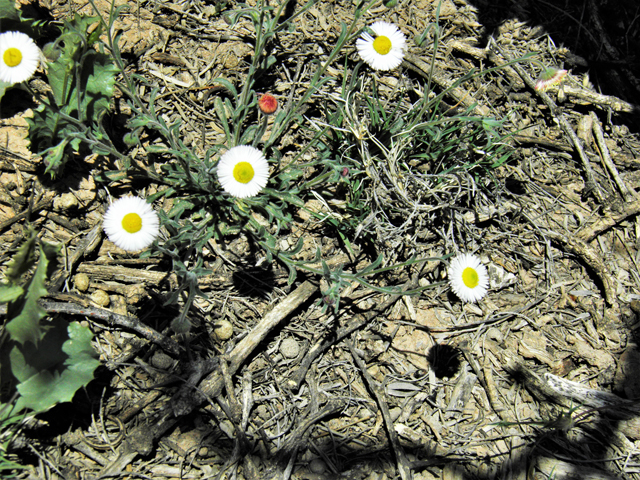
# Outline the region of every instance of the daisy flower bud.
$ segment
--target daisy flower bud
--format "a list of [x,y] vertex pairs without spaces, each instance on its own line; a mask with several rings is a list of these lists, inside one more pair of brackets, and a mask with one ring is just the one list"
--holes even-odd
[[142,199],[134,196],[127,196],[117,200],[110,205],[103,218],[103,229],[112,243],[126,251],[136,251],[141,250],[151,245],[159,233],[159,220],[158,216],[151,206]]
[[479,258],[471,254],[460,254],[451,261],[448,271],[449,284],[456,295],[464,302],[470,302],[475,303],[486,295],[489,284],[489,280],[486,267],[482,264]]
[[278,100],[272,95],[267,93],[261,95],[258,101],[258,106],[261,112],[267,115],[271,115],[277,110],[278,106]]
[[15,84],[23,82],[31,78],[38,67],[40,60],[40,50],[31,38],[27,35],[23,33],[15,31],[0,33],[0,81],[10,84]]
[[546,91],[551,87],[560,84],[564,78],[568,73],[568,71],[563,69],[553,68],[548,68],[543,71],[536,81],[535,88],[536,91]]

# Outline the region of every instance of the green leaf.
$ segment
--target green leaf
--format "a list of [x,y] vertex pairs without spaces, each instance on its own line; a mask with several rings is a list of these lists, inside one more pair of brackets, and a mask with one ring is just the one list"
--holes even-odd
[[[228,142],[232,137],[230,130],[227,115],[224,104],[220,98],[216,96],[214,99],[214,109],[218,117],[225,132]],[[229,145],[230,147],[233,145]]]
[[2,99],[7,88],[10,88],[12,85],[13,84],[1,81],[0,82],[0,100]]
[[52,89],[54,99],[57,105],[62,105],[66,104],[70,91],[73,87],[73,68],[77,61],[74,57],[76,57],[77,43],[72,41],[65,42],[64,48],[60,49],[60,54],[56,60],[48,64],[47,74],[48,82]]
[[62,246],[61,244],[56,244],[45,242],[41,242],[41,255],[43,254],[46,258],[48,262],[47,265],[46,278],[50,278],[54,272],[58,265],[57,258],[61,250]]
[[288,279],[287,282],[290,287],[295,281],[297,276],[297,271],[294,265],[288,264],[290,263],[285,263],[285,264],[289,271]]
[[17,388],[20,396],[17,402],[17,409],[29,408],[37,412],[45,411],[58,403],[70,401],[78,389],[88,384],[93,378],[94,371],[100,364],[91,345],[92,334],[89,328],[76,322],[68,324],[65,320],[59,319],[53,321],[47,333],[47,338],[33,351],[30,344],[27,348],[16,345],[11,353],[12,371],[21,382]]
[[[81,78],[81,88],[84,89],[81,103],[81,107],[84,111],[88,121],[98,123],[108,108],[114,93],[116,76],[119,70],[112,62],[111,58],[105,54],[93,51],[89,51],[83,58],[83,66]],[[74,106],[73,95],[69,105]]]
[[328,266],[328,265],[324,259],[323,258],[321,262],[322,264],[323,274],[326,279],[329,280],[331,277],[331,272]]
[[76,14],[73,19],[64,21],[63,32],[57,43],[62,44],[60,56],[53,62],[49,62],[47,76],[54,95],[55,100],[58,105],[67,105],[70,92],[75,88],[74,81],[74,71],[82,55],[83,42],[82,38],[87,36],[87,32],[90,26],[99,21],[99,18],[94,16],[83,16]]
[[239,145],[251,145],[256,137],[260,131],[260,127],[256,125],[252,125],[247,127],[243,133],[239,141]]
[[299,252],[303,250],[305,237],[301,235],[298,239],[295,246],[287,251],[287,256],[291,257],[298,254]]
[[126,172],[121,171],[105,171],[95,174],[94,179],[103,182],[114,182],[121,181],[125,179],[129,178]]
[[0,303],[4,303],[16,300],[23,292],[23,288],[18,285],[0,285]]
[[18,249],[10,261],[5,275],[10,284],[15,284],[19,281],[23,274],[30,270],[35,261],[35,247],[37,239],[35,230],[29,230],[27,234],[28,235],[23,244]]
[[359,276],[364,276],[369,274],[381,265],[382,261],[383,261],[384,257],[381,253],[376,259],[376,260],[363,269],[356,274]]
[[51,106],[43,104],[33,111],[32,117],[27,119],[29,130],[30,150],[34,153],[42,156],[47,167],[47,172],[55,174],[59,172],[71,153],[68,146],[73,136],[78,134],[80,125],[69,121]]
[[43,161],[46,166],[46,172],[54,175],[60,172],[68,157],[66,150],[69,142],[68,139],[63,139],[59,144],[50,147],[39,153],[43,156]]
[[19,12],[15,6],[16,2],[13,0],[0,0],[0,19],[9,20],[19,20]]
[[40,256],[36,270],[34,274],[25,287],[25,295],[8,305],[8,317],[12,319],[7,323],[6,328],[10,335],[11,339],[23,344],[30,342],[36,345],[41,340],[45,333],[40,324],[40,320],[46,316],[46,312],[38,303],[39,298],[47,294],[47,291],[44,285],[48,273],[50,273],[50,263],[55,260],[55,255],[57,255],[57,247],[51,245],[47,246],[39,245]]
[[278,191],[274,189],[270,188],[264,188],[263,192],[283,201],[284,201],[299,207],[304,207],[305,203],[301,198],[295,195],[285,192]]
[[[62,168],[74,153],[78,153],[82,142],[87,140],[91,145],[92,151],[103,154],[110,153],[108,138],[101,132],[100,122],[109,107],[115,88],[115,79],[119,69],[115,66],[111,57],[95,48],[94,43],[99,42],[102,29],[98,17],[76,15],[73,19],[64,22],[62,35],[48,49],[55,52],[54,60],[48,63],[47,76],[51,91],[46,102],[35,110],[32,118],[28,119],[30,146],[31,151],[42,156],[48,172],[53,176],[61,172]],[[100,145],[100,141],[107,145]]]
[[266,70],[270,69],[276,62],[277,60],[275,56],[271,55],[270,55],[264,59],[263,60],[263,68]]
[[230,93],[233,97],[238,97],[238,93],[234,85],[228,80],[224,78],[217,77],[210,82],[211,85],[219,84],[226,88]]

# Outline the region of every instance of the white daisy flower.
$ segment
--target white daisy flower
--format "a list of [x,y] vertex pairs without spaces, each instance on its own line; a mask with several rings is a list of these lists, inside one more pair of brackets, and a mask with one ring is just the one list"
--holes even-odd
[[147,202],[139,197],[127,196],[119,199],[112,203],[103,217],[103,229],[112,243],[126,251],[136,251],[141,250],[149,246],[159,234],[159,219],[157,214]]
[[232,148],[222,155],[217,166],[217,174],[223,189],[232,196],[239,198],[244,198],[257,195],[266,185],[269,178],[269,166],[261,151],[253,147],[241,145]]
[[364,32],[361,38],[356,41],[356,46],[361,58],[375,70],[390,70],[400,65],[403,59],[405,44],[405,36],[395,24],[379,21],[370,26],[376,36],[375,40],[369,33]]
[[38,67],[41,55],[40,50],[29,36],[20,32],[13,31],[0,34],[0,81],[10,84],[16,84],[27,80],[32,77]]
[[487,292],[489,284],[489,279],[486,267],[481,262],[479,258],[471,254],[460,254],[452,260],[448,269],[449,284],[456,295],[464,302],[476,302],[485,296]]

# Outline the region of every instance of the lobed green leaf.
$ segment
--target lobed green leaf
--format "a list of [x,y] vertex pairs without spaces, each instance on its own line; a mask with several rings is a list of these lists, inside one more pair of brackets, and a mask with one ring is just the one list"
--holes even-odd
[[69,323],[65,320],[59,318],[52,321],[43,342],[34,350],[30,344],[28,347],[16,345],[11,353],[12,371],[14,375],[21,383],[16,387],[20,395],[16,405],[18,409],[28,408],[38,412],[43,412],[57,404],[71,400],[78,389],[88,384],[93,378],[94,371],[100,364],[91,345],[92,334],[89,328],[76,322]]
[[50,258],[45,252],[41,246],[39,246],[40,256],[36,270],[34,274],[25,287],[25,295],[8,305],[8,317],[12,319],[7,323],[6,328],[9,333],[11,339],[22,344],[29,342],[36,344],[41,340],[45,333],[43,329],[40,325],[40,320],[46,316],[46,311],[37,303],[40,298],[48,293],[44,285],[49,269]]

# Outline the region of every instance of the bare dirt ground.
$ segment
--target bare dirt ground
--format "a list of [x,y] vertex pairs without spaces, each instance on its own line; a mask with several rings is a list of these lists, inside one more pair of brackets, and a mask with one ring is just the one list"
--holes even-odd
[[[91,156],[67,167],[63,176],[52,182],[26,146],[26,111],[3,99],[0,170],[0,241],[3,265],[22,238],[26,218],[39,228],[44,238],[64,244],[64,267],[49,290],[58,314],[87,321],[95,333],[94,345],[103,363],[94,381],[73,400],[40,417],[21,437],[20,460],[33,466],[22,478],[285,478],[521,479],[640,479],[639,349],[640,273],[638,269],[640,236],[640,140],[638,133],[640,13],[632,1],[607,4],[443,1],[439,11],[441,36],[437,53],[430,42],[419,48],[411,40],[436,20],[436,2],[407,0],[391,11],[380,3],[365,16],[362,25],[381,18],[399,25],[411,41],[400,72],[381,75],[381,83],[393,86],[401,75],[413,86],[425,83],[424,63],[436,53],[437,89],[470,70],[495,67],[529,52],[538,52],[542,61],[571,69],[563,87],[539,96],[532,88],[535,66],[516,64],[462,85],[459,97],[446,100],[452,105],[476,103],[479,114],[506,120],[513,152],[509,162],[495,171],[494,187],[476,192],[462,204],[433,197],[398,237],[377,233],[374,245],[353,243],[359,257],[354,259],[340,242],[302,211],[279,240],[293,246],[300,234],[309,239],[301,256],[312,260],[317,245],[330,264],[360,269],[382,252],[387,266],[416,256],[437,257],[456,250],[477,252],[491,270],[491,292],[478,305],[462,305],[444,283],[417,296],[386,295],[353,283],[344,293],[338,314],[321,313],[321,278],[303,274],[289,287],[287,270],[279,264],[257,265],[260,255],[242,234],[225,246],[211,245],[208,266],[213,272],[200,283],[208,299],[199,299],[189,315],[193,323],[188,357],[167,326],[178,310],[162,306],[176,282],[162,257],[140,258],[122,252],[105,239],[99,226],[110,194],[154,192],[154,184],[125,181],[101,184],[93,179],[107,160]],[[230,29],[223,14],[239,7],[233,3],[138,1],[117,23],[122,32],[122,49],[132,69],[162,89],[156,106],[168,120],[183,119],[183,139],[199,156],[211,144],[225,139],[213,113],[209,80],[221,76],[240,86],[252,51],[252,26],[244,21]],[[353,3],[321,0],[273,43],[278,62],[259,87],[283,100],[295,97],[340,34],[339,24],[353,18]],[[376,285],[426,285],[446,279],[446,263],[433,261],[375,278]],[[42,0],[41,5],[55,20],[92,10],[84,1]],[[285,153],[300,147],[305,133],[294,128],[280,147]],[[309,101],[310,117],[326,92],[320,92]],[[339,81],[341,64],[328,71]],[[351,44],[350,63],[359,60]]]

